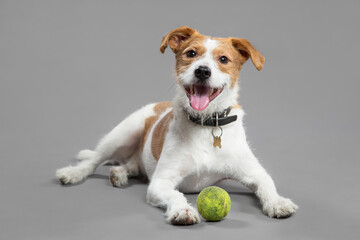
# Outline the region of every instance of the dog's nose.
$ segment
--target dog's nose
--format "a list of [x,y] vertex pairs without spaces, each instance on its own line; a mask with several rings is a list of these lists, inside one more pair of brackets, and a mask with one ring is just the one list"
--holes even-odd
[[211,75],[211,69],[209,67],[205,66],[199,66],[194,72],[195,76],[200,80],[202,81],[208,79]]

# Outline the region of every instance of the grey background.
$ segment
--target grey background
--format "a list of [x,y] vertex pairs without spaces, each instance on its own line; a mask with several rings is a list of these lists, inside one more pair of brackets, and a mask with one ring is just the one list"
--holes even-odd
[[[359,41],[360,5],[358,1],[111,1],[10,1],[0,1],[0,194],[0,239],[197,239],[201,238],[226,239],[360,239],[359,222],[359,142],[360,138],[359,119]],[[62,187],[54,177],[56,169],[75,161],[71,159],[79,150],[94,147],[99,138],[134,110],[148,103],[172,99],[174,92],[174,55],[168,50],[163,56],[159,51],[160,39],[167,32],[181,25],[188,25],[207,35],[243,37],[249,39],[266,58],[264,69],[258,73],[249,61],[242,70],[240,102],[247,113],[245,121],[249,140],[255,153],[274,179],[280,193],[293,199],[301,208],[290,219],[276,220],[264,216],[255,197],[244,188],[232,182],[221,185],[231,193],[232,208],[227,218],[219,223],[203,222],[195,226],[177,227],[167,224],[160,210],[145,203],[146,184],[133,179],[125,189],[113,188],[108,181],[108,166],[100,167],[94,176],[81,184],[69,187]],[[193,204],[196,200],[196,194],[187,196]]]

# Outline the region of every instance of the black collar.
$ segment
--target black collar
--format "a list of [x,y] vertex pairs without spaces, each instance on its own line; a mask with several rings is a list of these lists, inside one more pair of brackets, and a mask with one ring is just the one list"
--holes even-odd
[[[204,126],[221,126],[226,125],[237,120],[237,115],[234,115],[228,116],[231,110],[231,107],[228,108],[221,112],[214,113],[211,115],[205,118],[190,116],[192,115],[188,114],[188,119],[197,124]],[[216,113],[218,116],[218,125],[216,125]]]

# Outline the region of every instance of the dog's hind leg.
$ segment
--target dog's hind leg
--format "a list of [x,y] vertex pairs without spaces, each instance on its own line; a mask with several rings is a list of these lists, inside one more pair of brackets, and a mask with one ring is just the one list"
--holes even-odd
[[129,176],[130,177],[136,177],[140,175],[141,174],[140,167],[140,161],[136,154],[133,154],[136,156],[133,156],[129,159],[127,163],[120,166],[115,166],[111,167],[110,172],[110,181],[114,187],[121,187],[127,185]]
[[100,141],[94,151],[90,150],[83,150],[79,152],[77,159],[80,160],[76,166],[70,166],[57,170],[56,175],[62,184],[72,184],[77,183],[83,180],[88,176],[93,174],[96,168],[107,160],[114,158],[121,162],[127,163],[125,161],[135,154],[141,141],[146,118],[154,114],[154,109],[153,111],[154,104],[149,104],[129,116],[125,119],[111,131],[102,139]]

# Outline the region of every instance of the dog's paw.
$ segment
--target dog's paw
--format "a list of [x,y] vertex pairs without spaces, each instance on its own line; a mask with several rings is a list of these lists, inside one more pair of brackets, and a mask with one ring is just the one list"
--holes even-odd
[[276,200],[272,201],[265,202],[263,205],[263,213],[269,216],[269,217],[278,218],[284,218],[288,217],[298,209],[298,206],[291,201],[290,199],[281,197],[278,197]]
[[83,180],[84,178],[84,170],[78,167],[70,166],[68,167],[62,168],[57,170],[56,172],[56,176],[62,184],[66,185],[67,184],[74,184],[79,182]]
[[127,185],[128,181],[128,174],[126,170],[123,166],[120,166],[116,167],[112,167],[110,171],[110,181],[114,187],[121,187],[125,185]]
[[177,225],[190,225],[195,224],[200,222],[200,218],[197,212],[193,207],[189,206],[185,207],[187,208],[176,209],[178,210],[172,211],[167,215],[169,216],[167,220],[172,224]]

